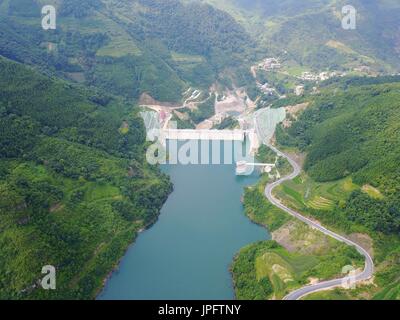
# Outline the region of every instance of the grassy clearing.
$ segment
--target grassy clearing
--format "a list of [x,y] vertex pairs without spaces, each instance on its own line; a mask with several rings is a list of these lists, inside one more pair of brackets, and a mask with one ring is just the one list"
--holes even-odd
[[336,290],[318,292],[305,297],[304,298],[303,300],[330,300],[339,301],[350,300],[348,296],[341,290],[336,289]]
[[376,188],[370,185],[365,185],[362,187],[362,191],[366,193],[371,197],[374,199],[376,199],[380,200],[384,198],[384,197],[380,191]]
[[291,67],[287,67],[283,70],[285,71],[290,75],[294,77],[298,77],[302,75],[303,72],[305,72],[309,71],[309,68],[302,66],[289,66]]
[[338,41],[333,40],[329,40],[326,44],[326,46],[333,48],[345,53],[354,55],[358,55],[358,53],[354,51],[354,50],[347,46],[345,44]]
[[93,201],[97,201],[105,199],[115,199],[123,197],[121,196],[119,188],[112,186],[108,184],[101,185],[94,183],[89,183],[85,193],[85,201],[91,202]]
[[108,56],[116,58],[125,56],[130,55],[140,55],[141,51],[129,37],[125,37],[121,35],[114,38],[112,38],[111,42],[105,46],[99,49],[96,54],[98,56]]
[[269,250],[256,258],[255,264],[256,276],[259,281],[263,278],[267,277],[270,279],[274,292],[274,296],[279,299],[284,297],[291,288],[295,288],[304,283],[304,279],[303,275],[318,264],[318,259],[312,256],[304,256],[288,253],[284,248],[276,248],[278,249]]
[[200,63],[204,62],[204,58],[202,56],[194,55],[190,55],[174,52],[171,53],[173,61],[181,63],[190,63],[188,64],[195,63]]
[[326,46],[337,50],[340,52],[356,57],[362,61],[366,63],[372,64],[376,63],[375,59],[365,55],[363,55],[355,51],[351,48],[347,46],[343,43],[338,41],[333,40],[329,40],[326,44]]
[[289,187],[288,185],[283,185],[282,187],[282,191],[286,194],[292,198],[297,202],[300,204],[304,204],[303,197],[299,192],[294,189]]

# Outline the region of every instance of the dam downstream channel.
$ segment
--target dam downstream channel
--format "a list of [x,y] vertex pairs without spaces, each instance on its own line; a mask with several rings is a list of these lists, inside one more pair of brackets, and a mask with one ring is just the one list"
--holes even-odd
[[[230,270],[234,257],[244,246],[262,240],[271,239],[266,229],[251,222],[245,215],[241,200],[245,187],[256,183],[259,177],[257,170],[250,176],[235,176],[235,164],[221,165],[168,165],[162,165],[162,171],[169,175],[175,189],[163,207],[158,221],[149,229],[140,234],[121,262],[118,270],[111,275],[98,299],[109,300],[120,299],[125,300],[164,299],[168,300],[203,299],[207,300],[234,299],[234,292]],[[220,153],[222,158],[224,145],[221,141]]]

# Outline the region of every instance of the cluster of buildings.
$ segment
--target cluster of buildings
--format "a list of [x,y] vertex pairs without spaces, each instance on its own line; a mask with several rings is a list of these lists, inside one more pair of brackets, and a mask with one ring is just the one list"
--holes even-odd
[[308,81],[324,81],[334,77],[344,76],[346,74],[344,73],[339,72],[335,71],[331,71],[333,72],[322,72],[318,74],[315,74],[311,72],[303,72],[300,78],[301,80]]
[[258,66],[259,68],[264,70],[267,71],[271,71],[278,70],[282,68],[282,66],[278,59],[276,58],[265,58]]
[[263,84],[257,83],[257,86],[263,94],[267,95],[272,96],[276,94],[276,92],[275,88],[271,87],[268,83]]
[[367,66],[361,66],[354,68],[355,73],[356,72],[367,73],[371,73],[372,70],[371,67]]

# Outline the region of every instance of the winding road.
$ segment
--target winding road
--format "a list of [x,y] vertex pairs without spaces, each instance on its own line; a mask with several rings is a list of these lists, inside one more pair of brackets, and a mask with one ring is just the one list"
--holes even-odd
[[273,190],[286,181],[292,180],[301,174],[301,168],[297,163],[287,155],[277,149],[273,146],[269,145],[267,146],[282,157],[286,158],[294,169],[293,173],[277,181],[267,185],[265,189],[265,195],[272,204],[313,228],[339,241],[347,244],[356,248],[359,253],[365,257],[365,267],[363,271],[355,275],[323,282],[303,287],[287,295],[283,300],[298,300],[312,293],[327,290],[334,288],[343,286],[344,283],[349,283],[349,281],[356,283],[368,280],[373,276],[374,270],[374,266],[373,259],[367,251],[359,245],[348,239],[327,229],[318,223],[285,206],[277,199],[273,195]]

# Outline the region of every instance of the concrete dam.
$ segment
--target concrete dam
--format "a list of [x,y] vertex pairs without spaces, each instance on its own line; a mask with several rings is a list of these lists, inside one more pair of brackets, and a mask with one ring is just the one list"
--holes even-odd
[[247,137],[250,143],[250,153],[252,154],[256,153],[260,146],[259,140],[255,130],[242,130],[238,129],[234,130],[206,130],[184,129],[161,129],[161,140],[163,145],[166,146],[166,141],[169,140],[182,140],[180,141],[190,140],[227,141],[237,141],[244,142]]
[[244,141],[247,132],[242,130],[201,130],[181,129],[183,130],[177,129],[163,129],[162,132],[163,138],[167,140],[214,140],[237,141]]

